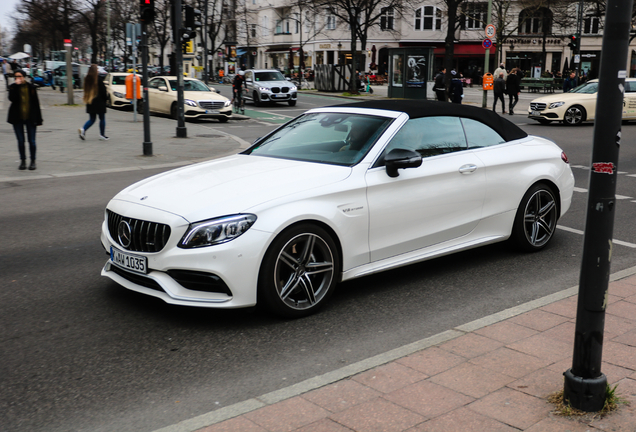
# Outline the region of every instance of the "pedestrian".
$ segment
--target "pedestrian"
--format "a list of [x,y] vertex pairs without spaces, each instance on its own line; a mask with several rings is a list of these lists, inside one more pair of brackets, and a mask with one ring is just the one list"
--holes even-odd
[[505,64],[503,63],[501,63],[499,67],[494,71],[493,75],[495,78],[495,79],[502,73],[504,74],[503,78],[505,82],[507,79],[508,73],[505,68]]
[[563,85],[563,93],[568,92],[573,89],[577,87],[577,82],[576,75],[574,71],[571,71],[568,78],[565,79]]
[[9,91],[9,77],[11,73],[12,73],[11,68],[7,60],[5,59],[3,60],[2,61],[2,72],[5,78],[6,86],[7,91]]
[[435,91],[436,95],[438,101],[447,101],[446,98],[445,79],[446,69],[442,67],[439,72],[436,76],[434,82],[434,86],[433,90]]
[[26,163],[26,157],[24,127],[26,127],[31,162],[29,166],[29,170],[36,170],[36,127],[42,125],[42,119],[38,96],[36,87],[32,84],[27,82],[25,78],[26,73],[19,69],[14,72],[14,80],[9,89],[9,99],[11,103],[8,112],[7,122],[13,125],[15,134],[18,142],[18,148],[21,161],[19,169],[24,170],[27,168]]
[[453,69],[451,72],[452,80],[451,78],[450,89],[451,102],[461,104],[464,96],[463,93],[463,84],[457,72]]
[[109,138],[105,135],[106,119],[105,120],[107,92],[103,80],[98,73],[98,68],[96,64],[92,64],[89,69],[84,81],[84,93],[83,100],[86,105],[86,111],[89,115],[89,120],[85,123],[83,127],[78,130],[80,139],[85,140],[86,131],[94,124],[97,116],[99,116],[100,140],[108,140]]
[[502,108],[502,113],[506,115],[505,106],[505,102],[504,95],[506,87],[506,83],[504,79],[504,73],[500,72],[498,76],[494,81],[493,86],[494,100],[493,107],[493,111],[496,112],[496,105],[498,100],[501,100]]
[[520,77],[518,68],[513,68],[506,82],[506,89],[509,96],[509,114],[514,115],[513,107],[518,103],[520,91]]
[[13,59],[13,60],[10,66],[13,73],[18,70],[20,69],[16,59]]

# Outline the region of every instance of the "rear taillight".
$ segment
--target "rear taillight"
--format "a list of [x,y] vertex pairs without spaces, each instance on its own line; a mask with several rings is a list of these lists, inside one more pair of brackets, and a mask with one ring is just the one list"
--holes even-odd
[[567,156],[564,151],[563,153],[562,151],[561,156],[561,158],[564,162],[569,164],[569,161]]

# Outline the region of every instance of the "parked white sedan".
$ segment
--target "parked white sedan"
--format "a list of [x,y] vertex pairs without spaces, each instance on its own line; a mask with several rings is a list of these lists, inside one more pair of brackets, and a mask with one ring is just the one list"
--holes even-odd
[[240,154],[182,168],[146,179],[121,191],[107,205],[100,239],[110,256],[101,273],[128,289],[160,298],[169,303],[204,307],[235,308],[262,304],[278,315],[293,317],[308,315],[323,306],[338,282],[512,238],[513,242],[525,251],[537,251],[547,246],[555,231],[558,219],[569,209],[575,182],[566,155],[553,141],[528,135],[512,123],[490,111],[474,107],[416,100],[374,101],[310,110],[265,136]]
[[104,83],[107,90],[107,96],[106,105],[110,108],[114,108],[131,107],[131,100],[126,99],[126,77],[131,74],[114,72],[107,74],[104,80]]
[[[201,81],[191,78],[184,78],[184,113],[186,119],[205,118],[215,118],[222,122],[226,122],[232,116],[231,100],[221,95]],[[148,80],[148,92],[149,110],[154,113],[169,114],[172,118],[177,119],[177,76],[159,76]]]

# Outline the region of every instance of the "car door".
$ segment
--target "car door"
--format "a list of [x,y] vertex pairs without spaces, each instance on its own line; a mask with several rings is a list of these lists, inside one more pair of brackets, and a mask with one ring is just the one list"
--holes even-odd
[[157,88],[161,85],[166,85],[164,78],[154,78],[149,81],[148,86],[148,96],[149,110],[152,112],[161,112],[159,108],[159,103],[161,96],[162,91]]
[[625,88],[623,104],[623,119],[636,119],[636,81],[625,81]]
[[468,148],[460,120],[455,117],[427,117],[409,120],[388,144],[383,154],[387,154],[392,148],[402,148],[415,150],[422,155],[422,164],[419,168],[400,169],[398,177],[389,177],[382,166],[371,168],[366,175],[368,204],[370,217],[369,237],[371,261],[377,261],[449,241],[468,234],[479,223],[484,199],[485,173],[483,164]]

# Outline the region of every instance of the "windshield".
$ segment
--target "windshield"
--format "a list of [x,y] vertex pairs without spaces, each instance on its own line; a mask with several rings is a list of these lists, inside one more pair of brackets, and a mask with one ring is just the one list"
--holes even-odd
[[598,92],[598,82],[590,82],[581,85],[571,90],[572,91],[569,92],[574,93],[593,94]]
[[[184,91],[201,91],[210,92],[211,90],[203,83],[199,81],[189,80],[184,80]],[[177,80],[171,80],[169,81],[172,91],[177,91]]]
[[391,118],[355,114],[337,113],[313,113],[302,115],[243,153],[248,154],[295,160],[350,166],[357,164],[362,159],[391,122]]
[[112,85],[125,85],[126,76],[112,76]]
[[261,72],[255,73],[255,81],[285,81],[285,78],[281,72],[277,71],[272,71],[268,72]]

